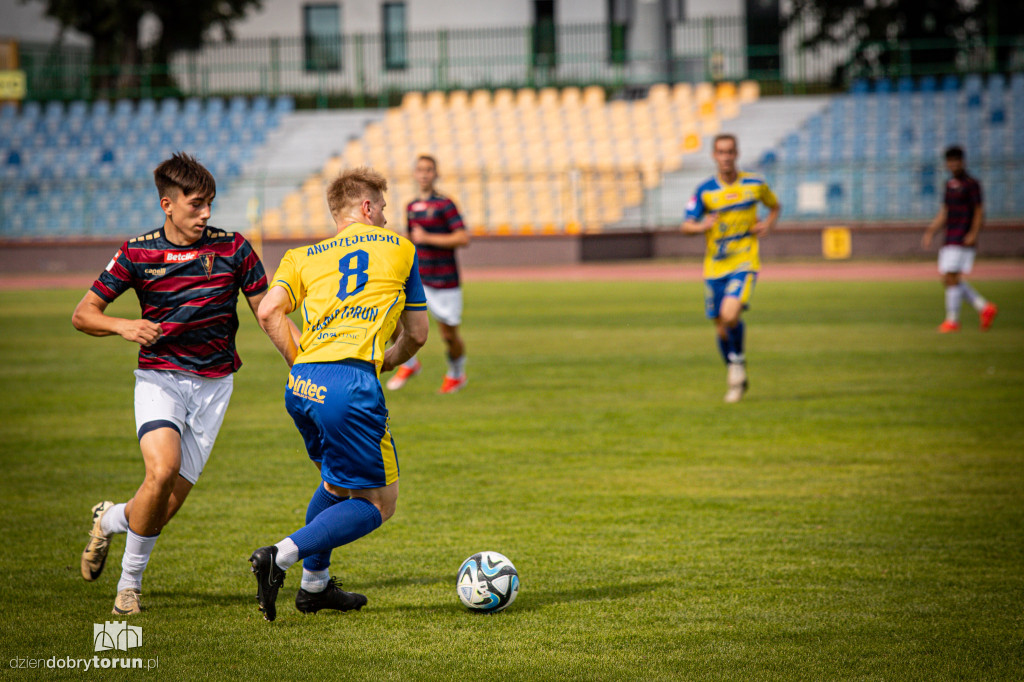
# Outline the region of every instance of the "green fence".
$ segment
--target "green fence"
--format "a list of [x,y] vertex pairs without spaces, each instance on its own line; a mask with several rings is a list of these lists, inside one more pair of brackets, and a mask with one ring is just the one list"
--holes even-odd
[[557,26],[554,37],[537,35],[531,26],[490,29],[459,29],[405,33],[397,37],[378,34],[349,34],[314,38],[277,37],[208,43],[201,51],[177,54],[169,64],[150,64],[130,69],[93,63],[89,49],[24,43],[20,47],[20,63],[28,78],[28,98],[38,100],[270,94],[291,94],[304,106],[382,106],[394,103],[405,91],[590,84],[601,84],[613,89],[663,82],[758,79],[764,92],[798,93],[843,88],[852,78],[1014,70],[1024,68],[1024,37],[993,38],[972,43],[944,41],[866,45],[856,52],[851,46],[828,45],[812,49],[799,49],[800,33],[790,31],[778,45],[748,45],[743,17],[703,18],[678,24],[673,30],[671,54],[660,54],[637,46],[623,45],[622,29],[603,24]]

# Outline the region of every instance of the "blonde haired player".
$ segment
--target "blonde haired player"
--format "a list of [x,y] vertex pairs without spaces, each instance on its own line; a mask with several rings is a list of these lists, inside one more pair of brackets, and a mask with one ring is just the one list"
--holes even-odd
[[[740,315],[748,306],[760,267],[759,238],[774,228],[781,210],[778,200],[761,176],[737,170],[738,147],[736,137],[730,134],[719,134],[713,139],[712,154],[718,173],[700,185],[687,205],[682,230],[690,234],[704,234],[707,240],[704,267],[706,316],[714,321],[720,352],[727,366],[727,390],[724,401],[731,403],[739,402],[748,387],[744,349],[745,327]],[[757,220],[758,203],[770,208],[765,220]]]
[[[276,544],[255,549],[249,560],[257,582],[257,602],[267,621],[276,619],[276,598],[288,568],[304,558],[305,562],[295,607],[302,612],[360,609],[367,601],[363,595],[342,591],[328,574],[332,550],[370,533],[393,515],[397,506],[399,469],[396,449],[388,426],[389,417],[379,379],[380,372],[392,370],[413,355],[426,341],[429,325],[414,244],[384,227],[386,179],[371,168],[358,168],[344,172],[328,186],[327,199],[338,233],[317,244],[287,251],[258,310],[258,321],[291,368],[285,393],[285,405],[304,440],[309,457],[320,470],[323,485],[318,485],[307,507],[306,525]],[[303,322],[301,334],[286,315],[298,309]],[[385,345],[397,328],[394,344],[385,350]]]

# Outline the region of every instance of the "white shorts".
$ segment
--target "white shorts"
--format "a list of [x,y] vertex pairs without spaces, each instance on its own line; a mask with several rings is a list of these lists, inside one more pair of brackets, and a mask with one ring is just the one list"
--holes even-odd
[[956,245],[945,245],[940,248],[938,255],[938,270],[940,274],[955,273],[969,274],[972,270],[975,254],[975,248]]
[[440,289],[425,286],[423,287],[426,297],[428,310],[438,321],[449,326],[458,326],[461,322],[463,303],[462,291],[460,287]]
[[220,378],[205,378],[186,372],[136,369],[135,410],[137,434],[140,440],[144,434],[157,428],[168,427],[175,428],[181,436],[181,458],[179,474],[194,485],[208,460],[226,412],[233,389],[233,374]]

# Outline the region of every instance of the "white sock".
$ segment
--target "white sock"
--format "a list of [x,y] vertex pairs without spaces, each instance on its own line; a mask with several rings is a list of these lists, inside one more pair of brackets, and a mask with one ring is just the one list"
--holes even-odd
[[960,281],[959,287],[963,295],[970,303],[975,310],[980,312],[985,306],[987,302],[970,284],[963,280]]
[[101,530],[104,534],[109,535],[129,532],[128,521],[125,515],[126,503],[121,503],[112,507],[105,512],[101,518]]
[[137,534],[129,529],[127,533],[126,547],[122,561],[122,574],[116,590],[133,589],[141,590],[142,576],[159,535],[149,536],[142,536]]
[[451,378],[461,378],[465,373],[466,355],[464,354],[458,359],[447,358],[448,366],[447,376]]
[[283,570],[287,570],[289,568],[299,560],[299,550],[296,544],[290,538],[286,538],[275,545],[278,549],[278,553],[275,562],[277,566]]
[[401,365],[411,370],[415,369],[418,362],[415,355]]
[[946,320],[950,322],[958,322],[960,309],[962,301],[962,292],[960,286],[953,286],[945,288]]
[[300,586],[304,590],[312,593],[321,592],[326,589],[330,578],[328,569],[323,569],[319,571],[311,571],[304,568]]

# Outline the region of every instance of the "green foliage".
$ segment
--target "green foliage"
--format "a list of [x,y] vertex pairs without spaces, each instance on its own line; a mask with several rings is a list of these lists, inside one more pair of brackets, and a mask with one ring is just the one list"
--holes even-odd
[[837,81],[848,75],[887,75],[890,68],[907,68],[910,64],[904,63],[913,56],[917,73],[940,72],[959,72],[965,67],[971,70],[1011,69],[1014,55],[1019,49],[1019,39],[1024,19],[1024,4],[1002,0],[981,0],[969,3],[940,0],[894,0],[890,2],[865,2],[861,0],[794,0],[784,20],[786,26],[802,25],[810,27],[802,32],[804,46],[815,47],[825,44],[853,47],[851,58],[837,69]]
[[[290,570],[274,624],[263,623],[256,609],[247,555],[297,529],[318,478],[282,405],[286,366],[243,309],[236,393],[207,471],[180,514],[164,531],[145,576],[141,652],[167,679],[215,678],[398,680],[506,679],[525,680],[1019,679],[1024,663],[1021,641],[1024,606],[1024,419],[1024,295],[1020,282],[983,282],[978,287],[1003,308],[992,331],[937,335],[943,300],[938,283],[782,283],[763,280],[747,317],[751,391],[741,405],[723,405],[725,377],[695,283],[469,283],[466,287],[470,385],[455,396],[436,395],[444,364],[436,333],[421,354],[425,371],[388,399],[403,475],[398,514],[374,534],[336,551],[331,572],[371,601],[361,613],[302,616],[290,606],[299,570]],[[77,568],[92,503],[129,498],[143,477],[132,417],[133,347],[118,338],[96,339],[73,332],[68,317],[81,292],[0,293],[1,507],[5,544],[0,575],[0,658],[92,657],[92,624],[109,620],[124,540],[116,537],[106,572],[95,585],[82,582]],[[482,549],[500,550],[514,561],[523,579],[518,600],[504,613],[483,617],[462,609],[454,590],[455,573],[463,558]],[[36,676],[95,679],[72,671],[46,671]],[[118,300],[114,312],[136,312],[135,301]]]

